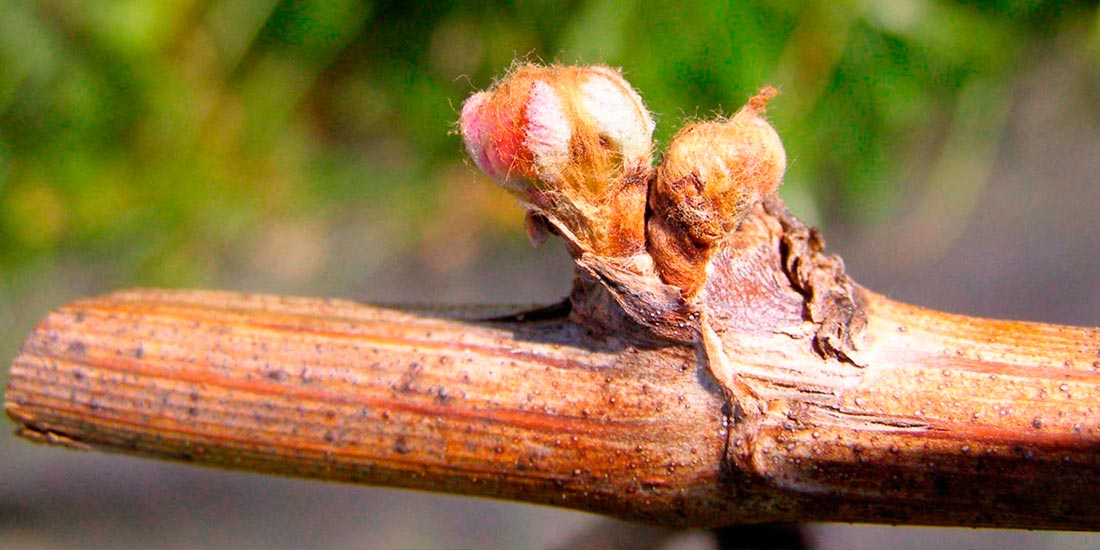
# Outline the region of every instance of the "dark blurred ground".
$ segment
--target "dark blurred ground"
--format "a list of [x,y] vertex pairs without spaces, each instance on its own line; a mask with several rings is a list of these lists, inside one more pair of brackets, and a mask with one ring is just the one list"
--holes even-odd
[[[0,357],[12,358],[22,336],[51,308],[81,296],[137,285],[205,286],[225,289],[344,297],[370,302],[547,302],[566,294],[572,269],[559,243],[531,250],[522,235],[520,209],[462,162],[458,139],[448,134],[460,101],[519,55],[606,61],[623,67],[658,116],[658,139],[668,139],[683,116],[731,110],[755,87],[771,81],[784,90],[769,111],[785,140],[792,167],[782,194],[798,214],[819,224],[858,282],[897,299],[957,313],[1100,326],[1100,20],[1093,4],[909,2],[854,4],[691,5],[678,12],[626,3],[576,2],[561,10],[538,2],[490,4],[476,10],[441,4],[330,4],[328,16],[304,2],[180,2],[176,11],[120,1],[113,9],[66,11],[61,3],[0,4]],[[4,547],[455,547],[544,548],[571,540],[587,529],[630,529],[597,517],[528,505],[265,477],[33,446],[5,432],[0,437],[0,543]],[[825,547],[1100,548],[1097,535],[824,525],[811,527],[814,540]],[[707,547],[709,539],[698,533],[670,540],[674,547]]]

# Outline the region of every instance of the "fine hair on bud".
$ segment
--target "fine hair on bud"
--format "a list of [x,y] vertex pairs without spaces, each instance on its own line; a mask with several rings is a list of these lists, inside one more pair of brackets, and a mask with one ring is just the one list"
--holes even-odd
[[726,242],[756,203],[777,190],[786,167],[786,156],[779,136],[763,116],[765,105],[777,92],[769,87],[762,90],[733,116],[727,119],[688,124],[673,137],[650,188],[648,200],[650,216],[647,222],[647,248],[663,281],[680,288],[685,298],[693,298],[705,284],[707,264]]
[[647,182],[651,173],[653,120],[639,96],[616,69],[601,66],[579,67],[524,64],[516,66],[490,90],[478,92],[465,101],[459,125],[468,153],[480,169],[497,181],[568,240],[574,253],[589,252],[618,257],[643,253]]

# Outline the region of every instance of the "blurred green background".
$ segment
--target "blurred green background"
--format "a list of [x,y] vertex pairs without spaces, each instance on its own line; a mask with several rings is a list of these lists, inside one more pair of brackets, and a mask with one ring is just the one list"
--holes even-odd
[[[618,1],[416,2],[152,0],[72,1],[0,2],[0,357],[12,358],[23,334],[51,308],[76,297],[132,286],[184,286],[345,297],[367,301],[552,300],[568,291],[569,263],[559,249],[531,251],[523,240],[520,209],[467,163],[453,125],[465,96],[492,83],[515,59],[609,64],[622,67],[657,118],[658,151],[685,119],[731,113],[765,83],[782,90],[768,110],[786,145],[791,164],[781,194],[799,216],[823,227],[861,282],[895,296],[968,313],[1095,325],[1100,189],[1100,21],[1095,2],[892,0],[658,3]],[[53,489],[14,483],[20,472],[42,482],[42,460],[74,472],[111,470],[118,459],[58,458],[5,437],[3,454],[13,469],[1,478],[0,528],[26,529],[27,543],[100,544],[131,540],[35,533],[30,526],[54,513],[50,498],[76,494],[63,480]],[[187,476],[204,492],[211,481],[267,491],[275,481],[122,462],[151,476]],[[237,542],[283,545],[301,540],[257,535]],[[447,540],[412,538],[394,544],[448,545]],[[521,529],[514,539],[485,539],[489,546],[528,541]],[[161,539],[161,543],[190,546],[203,538]]]

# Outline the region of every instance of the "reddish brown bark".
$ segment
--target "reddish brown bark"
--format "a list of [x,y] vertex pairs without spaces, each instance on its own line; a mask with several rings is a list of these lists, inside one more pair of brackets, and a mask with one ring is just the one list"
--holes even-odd
[[[51,313],[27,339],[12,368],[6,408],[24,435],[41,441],[249,470],[541,502],[667,525],[719,526],[733,523],[822,520],[1091,530],[1100,527],[1100,348],[1100,329],[978,319],[936,312],[890,301],[849,281],[838,258],[822,255],[820,238],[771,200],[756,209],[712,268],[700,311],[679,310],[664,289],[639,283],[615,266],[580,257],[577,284],[568,306],[525,316],[500,317],[500,310],[400,311],[337,301],[205,292],[135,290],[76,302]],[[683,323],[696,314],[709,320],[718,343],[707,346]],[[725,381],[712,355],[720,346],[732,376]]]

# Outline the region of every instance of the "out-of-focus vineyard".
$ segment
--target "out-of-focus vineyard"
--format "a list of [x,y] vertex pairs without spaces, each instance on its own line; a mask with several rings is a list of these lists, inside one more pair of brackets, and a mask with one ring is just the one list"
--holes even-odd
[[[658,118],[657,143],[665,143],[684,118],[732,112],[758,87],[770,83],[784,91],[770,113],[793,159],[783,194],[801,215],[819,222],[837,214],[851,223],[871,223],[895,216],[901,182],[990,164],[1008,112],[1014,73],[1051,42],[1072,40],[1097,70],[1097,18],[1094,6],[1060,2],[720,2],[668,5],[625,2],[491,2],[459,6],[448,2],[209,1],[4,2],[0,22],[0,304],[28,291],[45,270],[76,264],[96,269],[95,284],[205,285],[218,282],[227,270],[250,268],[283,280],[308,280],[323,273],[335,251],[332,232],[363,230],[421,248],[445,267],[477,257],[474,249],[516,216],[503,195],[485,187],[465,166],[453,125],[462,100],[518,59],[606,63],[622,67]],[[980,176],[953,182],[955,186],[981,186]]]

